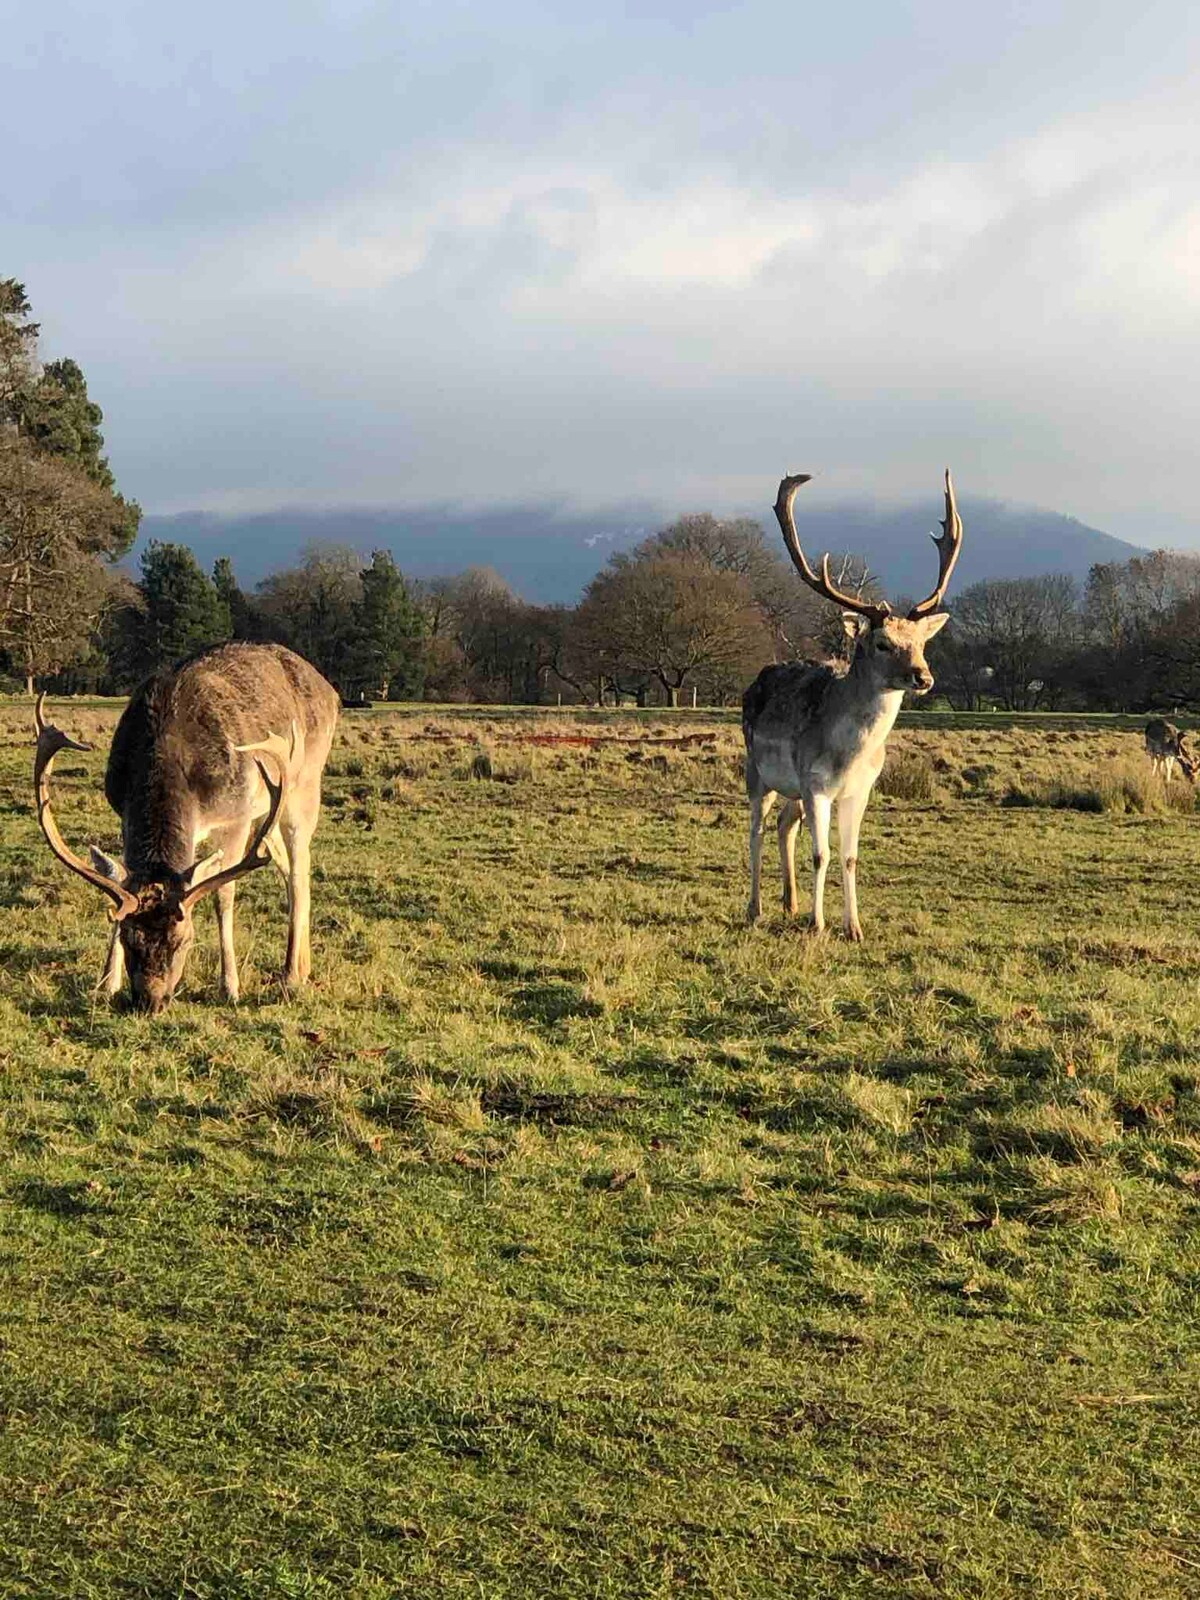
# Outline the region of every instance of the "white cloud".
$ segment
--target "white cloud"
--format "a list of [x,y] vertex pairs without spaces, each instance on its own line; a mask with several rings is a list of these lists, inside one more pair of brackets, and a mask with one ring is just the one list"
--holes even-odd
[[638,293],[748,295],[764,287],[785,292],[790,278],[809,273],[870,298],[911,282],[987,278],[1013,303],[1027,284],[1081,314],[1126,310],[1136,323],[1150,313],[1157,324],[1188,313],[1196,298],[1195,247],[1200,208],[1200,175],[1193,155],[1191,98],[1168,115],[1161,104],[1125,106],[1009,141],[975,159],[924,160],[874,186],[807,188],[796,192],[685,168],[675,183],[639,184],[635,160],[614,149],[605,163],[567,150],[555,165],[531,168],[522,153],[482,159],[472,146],[416,171],[405,168],[321,213],[244,229],[198,254],[196,272],[207,276],[217,259],[236,258],[241,296],[306,292],[370,309],[373,297],[425,279],[448,290],[484,272],[483,298],[556,317],[619,322]]
[[[560,494],[754,504],[797,445],[845,490],[922,491],[948,456],[972,489],[1057,505],[1135,538],[1146,519],[1191,516],[1200,238],[1200,173],[1194,153],[1194,85],[1182,83],[1052,117],[1032,129],[1016,114],[988,141],[959,104],[955,124],[827,172],[783,119],[764,120],[759,160],[743,113],[727,156],[694,103],[637,113],[627,92],[554,119],[550,131],[417,142],[374,162],[333,200],[330,188],[246,222],[209,213],[144,232],[89,235],[88,290],[69,338],[110,416],[110,442],[148,504],[263,505],[294,497],[326,502],[432,498],[464,492],[460,460],[471,455],[470,489],[504,498]],[[79,270],[56,240],[53,276],[34,288],[39,308],[78,298]],[[1145,463],[1155,464],[1148,504]]]

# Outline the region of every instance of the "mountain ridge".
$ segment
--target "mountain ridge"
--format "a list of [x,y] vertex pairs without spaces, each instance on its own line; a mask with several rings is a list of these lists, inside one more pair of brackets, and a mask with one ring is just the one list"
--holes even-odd
[[[135,557],[150,539],[189,544],[206,569],[220,556],[230,556],[241,583],[249,589],[269,573],[293,564],[307,544],[329,542],[348,544],[367,555],[374,548],[388,548],[406,574],[418,578],[446,576],[472,566],[491,566],[525,599],[542,603],[572,603],[613,552],[630,548],[680,514],[639,502],[591,512],[573,511],[553,502],[472,508],[450,504],[371,508],[286,508],[247,514],[184,512],[144,517]],[[958,503],[966,535],[955,588],[987,578],[1009,578],[1065,571],[1081,583],[1095,562],[1128,560],[1143,550],[1065,514],[1001,501],[966,498]],[[810,556],[828,550],[862,555],[889,594],[925,592],[937,570],[926,536],[941,508],[924,501],[887,507],[864,501],[798,503],[796,524]],[[742,513],[761,523],[769,539],[778,537],[770,514]]]

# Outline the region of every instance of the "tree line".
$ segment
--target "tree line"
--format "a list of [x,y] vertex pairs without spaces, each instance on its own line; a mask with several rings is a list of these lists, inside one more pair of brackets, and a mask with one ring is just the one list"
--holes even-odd
[[[755,522],[686,517],[612,560],[591,582],[577,606],[535,605],[523,600],[490,568],[473,568],[452,577],[416,582],[406,579],[387,550],[375,550],[367,561],[352,548],[335,544],[311,545],[293,567],[271,574],[250,591],[242,589],[230,558],[224,557],[207,573],[186,545],[152,541],[141,554],[138,579],[110,572],[105,605],[41,648],[35,670],[40,684],[62,692],[123,693],[159,667],[225,640],[279,641],[310,659],[349,701],[388,699],[508,703],[675,704],[693,696],[705,704],[733,702],[765,661],[800,654],[827,654],[836,647],[841,628],[836,614],[796,581]],[[861,562],[843,561],[843,580],[852,585],[870,582]]]
[[[309,658],[349,700],[378,699],[526,703],[732,703],[767,661],[834,657],[845,645],[837,613],[802,584],[776,543],[755,520],[686,515],[606,563],[574,606],[530,604],[486,567],[419,583],[406,578],[390,553],[330,544],[309,547],[294,565],[244,591],[228,556],[206,572],[186,545],[153,541],[142,553],[136,578],[120,565],[136,538],[141,509],[119,493],[103,451],[102,416],[75,361],[39,361],[37,326],[22,284],[0,279],[0,674],[63,692],[124,692],[159,667],[226,639],[276,640]],[[951,622],[930,649],[939,692],[956,708],[1145,710],[1200,703],[1200,557],[1162,550],[1093,567],[1083,588],[1064,575],[978,582],[950,599]],[[834,562],[839,588],[874,597],[875,583],[863,560],[847,553]]]

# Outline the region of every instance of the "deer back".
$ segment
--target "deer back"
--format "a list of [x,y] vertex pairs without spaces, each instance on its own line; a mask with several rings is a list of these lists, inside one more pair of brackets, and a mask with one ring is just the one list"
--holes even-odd
[[253,756],[236,751],[296,722],[303,735],[297,749],[325,753],[341,706],[337,694],[321,675],[300,657],[280,645],[235,643],[221,646],[155,674],[134,694],[120,720],[111,745],[105,783],[107,801],[122,818],[127,866],[140,874],[162,867],[178,873],[191,865],[195,838],[210,820],[235,818],[248,810],[260,788]]

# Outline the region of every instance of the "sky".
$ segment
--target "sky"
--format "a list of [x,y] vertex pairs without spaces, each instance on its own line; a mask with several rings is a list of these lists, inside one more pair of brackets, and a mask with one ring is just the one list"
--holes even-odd
[[1138,544],[1200,545],[1194,460],[1200,427],[1200,10],[1186,0],[819,4],[765,0],[740,5],[333,0],[49,4],[7,13],[0,76],[0,133],[5,151],[0,274],[24,281],[43,329],[42,356],[77,358],[100,405],[118,486],[151,512],[550,501],[584,509],[642,501],[672,509],[767,510],[784,471],[812,471],[824,496],[935,500],[947,462],[962,492],[1055,508]]

